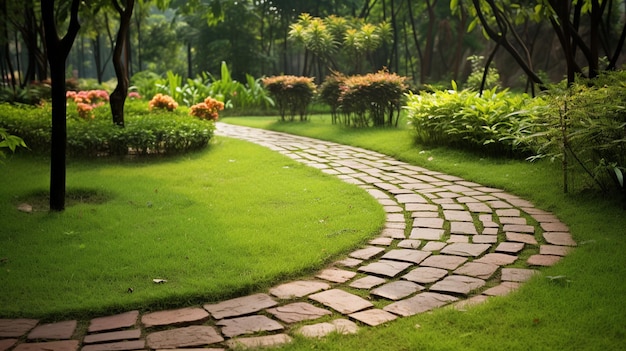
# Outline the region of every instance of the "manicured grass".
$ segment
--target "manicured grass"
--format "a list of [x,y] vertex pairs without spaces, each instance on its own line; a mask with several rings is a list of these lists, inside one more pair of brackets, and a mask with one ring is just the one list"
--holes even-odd
[[[580,191],[569,194],[562,194],[560,165],[547,162],[536,163],[489,158],[480,155],[442,148],[423,147],[414,143],[408,127],[396,129],[357,129],[330,125],[330,116],[313,116],[309,123],[280,123],[274,118],[227,118],[224,122],[265,128],[326,139],[379,151],[416,165],[458,176],[489,186],[501,188],[530,200],[538,207],[552,212],[569,225],[572,234],[579,245],[573,252],[553,267],[542,269],[543,275],[535,277],[518,291],[506,297],[500,297],[463,312],[450,309],[442,309],[408,318],[404,318],[373,328],[364,327],[360,334],[353,336],[333,336],[319,340],[298,339],[292,344],[281,348],[287,350],[573,350],[620,350],[626,348],[626,256],[626,213],[621,202],[609,196]],[[552,281],[545,277],[564,275],[565,279]]]
[[[48,159],[18,154],[0,165],[3,175],[0,191],[0,317],[31,317],[56,319],[98,315],[137,308],[147,310],[206,303],[265,289],[276,282],[310,273],[376,235],[384,221],[384,214],[380,205],[364,191],[257,145],[217,136],[209,148],[201,152],[179,157],[129,160],[71,160],[68,166],[68,205],[64,213],[49,213],[43,195],[47,191],[49,175]],[[38,210],[31,214],[19,212],[16,208],[22,201],[34,204]],[[163,284],[154,284],[155,278],[168,280]]]

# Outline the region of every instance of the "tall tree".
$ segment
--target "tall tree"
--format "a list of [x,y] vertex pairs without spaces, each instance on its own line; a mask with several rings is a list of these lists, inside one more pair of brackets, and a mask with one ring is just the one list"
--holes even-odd
[[113,54],[113,63],[118,84],[110,96],[110,104],[112,115],[113,123],[121,127],[124,127],[124,105],[128,93],[129,83],[129,70],[130,58],[128,36],[135,0],[126,0],[121,2],[117,0],[112,0],[113,6],[120,16],[120,21]]
[[66,119],[65,75],[66,71],[66,60],[80,28],[78,17],[78,12],[80,0],[72,0],[71,5],[69,26],[65,35],[60,39],[55,18],[55,0],[42,0],[40,4],[45,35],[45,40],[50,68],[52,96],[52,119],[51,142],[51,164],[50,187],[50,211],[62,211],[65,207],[66,165],[66,148],[67,142]]

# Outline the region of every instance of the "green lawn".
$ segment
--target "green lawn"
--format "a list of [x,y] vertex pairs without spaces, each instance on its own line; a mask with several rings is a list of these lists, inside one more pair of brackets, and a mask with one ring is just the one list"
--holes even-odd
[[[209,149],[186,156],[140,160],[71,160],[68,165],[68,207],[63,213],[49,213],[44,196],[48,188],[49,168],[47,158],[23,155],[13,156],[0,166],[3,179],[0,192],[0,317],[23,317],[54,318],[90,316],[138,308],[146,310],[205,303],[242,295],[269,287],[276,282],[310,273],[377,234],[384,221],[384,213],[380,205],[364,191],[257,145],[217,136]],[[27,214],[16,209],[21,202],[32,203],[37,211]],[[165,284],[152,283],[155,278],[168,280]]]
[[[330,125],[330,116],[312,116],[309,123],[279,123],[275,117],[226,118],[224,122],[265,128],[326,139],[379,151],[416,165],[458,176],[488,186],[499,187],[534,202],[537,207],[553,212],[568,225],[579,246],[556,266],[542,270],[544,274],[533,279],[516,292],[462,312],[450,309],[445,309],[398,320],[379,327],[367,328],[356,336],[334,336],[320,340],[308,340],[299,338],[292,344],[281,348],[287,350],[564,350],[620,350],[626,348],[626,242],[626,213],[621,202],[611,197],[587,191],[579,191],[569,194],[562,194],[560,165],[548,162],[532,163],[483,157],[479,155],[442,148],[434,148],[415,145],[407,126],[396,129],[356,129]],[[545,277],[564,275],[566,279],[551,281]],[[578,186],[584,183],[584,178],[577,178]]]

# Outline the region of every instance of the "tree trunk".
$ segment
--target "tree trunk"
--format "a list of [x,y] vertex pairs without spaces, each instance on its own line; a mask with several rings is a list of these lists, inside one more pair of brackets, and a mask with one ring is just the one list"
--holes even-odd
[[[122,8],[117,0],[111,0],[120,17],[120,24],[116,39],[113,57],[113,63],[117,79],[117,85],[110,97],[110,104],[113,123],[124,128],[124,104],[127,96],[129,85],[129,62],[128,58],[127,41],[131,18],[134,4],[134,0],[128,0],[126,8]],[[126,60],[123,60],[123,53],[125,53]]]
[[54,0],[41,1],[42,20],[44,25],[45,41],[48,53],[48,59],[50,66],[51,79],[52,109],[51,154],[50,197],[50,211],[63,211],[65,207],[66,163],[66,151],[67,139],[66,124],[65,67],[66,60],[80,27],[78,20],[78,11],[80,0],[72,0],[70,23],[66,34],[61,40],[58,36],[54,15]]

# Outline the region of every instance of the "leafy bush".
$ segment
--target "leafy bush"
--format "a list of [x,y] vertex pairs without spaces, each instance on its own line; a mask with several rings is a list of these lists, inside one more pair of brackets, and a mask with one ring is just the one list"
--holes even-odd
[[484,152],[496,155],[526,155],[531,151],[531,147],[525,140],[524,136],[533,134],[536,130],[536,122],[539,114],[545,113],[541,100],[534,101],[528,96],[524,94],[513,94],[506,91],[497,92],[495,88],[484,92],[482,96],[471,90],[434,90],[434,92],[422,92],[417,95],[411,93],[407,95],[407,107],[409,122],[413,125],[418,141],[427,144],[445,145]]
[[19,137],[14,135],[9,134],[5,128],[0,128],[0,158],[4,158],[6,157],[5,153],[3,149],[8,149],[13,152],[19,147],[27,147],[23,140]]
[[[124,155],[178,154],[200,149],[206,147],[214,133],[215,125],[213,121],[207,121],[189,116],[186,110],[171,112],[160,111],[148,112],[146,102],[128,101],[125,129],[112,124],[108,107],[99,107],[93,119],[67,118],[68,150],[69,155],[81,157]],[[36,107],[3,105],[0,111],[0,126],[11,133],[22,137],[32,151],[39,153],[48,153],[50,148],[51,112],[50,106]]]
[[[484,73],[484,69],[485,61],[483,56],[472,55],[467,59],[471,62],[472,72],[468,77],[464,87],[467,89],[471,89],[473,90],[480,91]],[[493,66],[495,66],[494,62],[491,62],[490,66],[487,71],[487,75],[485,81],[484,89],[487,90],[501,87],[499,71]]]
[[149,107],[150,111],[157,109],[170,111],[174,111],[178,106],[178,104],[172,97],[158,93],[153,97],[149,103]]
[[594,79],[580,79],[567,90],[556,87],[549,91],[545,99],[550,103],[550,112],[536,122],[537,128],[541,128],[540,132],[532,135],[529,141],[536,145],[537,157],[567,158],[564,169],[576,167],[587,173],[599,188],[606,191],[617,188],[623,191],[626,199],[626,189],[624,185],[624,177],[626,170],[626,70],[615,72],[606,72]]
[[190,111],[190,115],[201,119],[210,120],[217,120],[219,111],[224,110],[224,103],[216,100],[208,96],[203,102],[195,105],[191,106]]
[[345,85],[346,76],[338,72],[333,72],[332,74],[327,76],[324,81],[320,86],[318,96],[321,101],[330,106],[331,110],[332,122],[333,124],[338,123],[339,117],[338,113],[341,105],[340,97],[341,98],[342,89]]
[[[397,125],[402,99],[407,89],[405,82],[406,78],[383,70],[376,73],[352,76],[347,78],[340,87],[341,92],[339,99],[342,111],[347,115],[351,116],[352,122],[355,126],[367,126],[371,123],[375,126],[382,126],[386,125],[390,126]],[[348,118],[345,122],[349,123]]]
[[301,121],[306,120],[307,112],[307,107],[311,102],[316,90],[316,86],[313,82],[313,77],[301,77],[289,75],[267,77],[262,80],[263,84],[273,98],[283,121],[288,112],[292,122],[295,118],[295,114],[299,114]]

